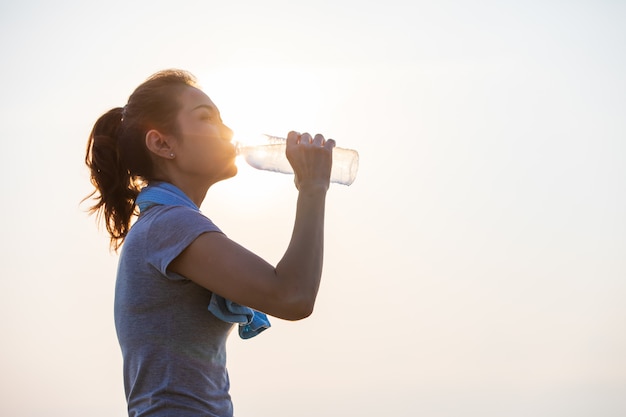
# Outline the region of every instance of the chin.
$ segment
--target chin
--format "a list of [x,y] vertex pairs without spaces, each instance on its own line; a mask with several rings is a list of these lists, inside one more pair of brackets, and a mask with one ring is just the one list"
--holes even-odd
[[206,180],[210,180],[212,184],[231,178],[236,176],[238,172],[238,168],[234,161],[232,163],[226,164],[223,166],[221,170],[217,171],[213,171]]
[[234,163],[224,171],[224,174],[220,180],[223,180],[235,177],[237,175],[238,171],[238,168]]

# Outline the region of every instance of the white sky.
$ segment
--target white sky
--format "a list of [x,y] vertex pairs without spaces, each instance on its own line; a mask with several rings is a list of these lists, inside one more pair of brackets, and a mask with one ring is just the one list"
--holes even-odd
[[[154,71],[175,66],[193,71],[235,132],[285,134],[289,129],[322,133],[361,153],[361,169],[352,187],[333,186],[328,196],[327,245],[324,280],[313,317],[293,324],[275,320],[273,329],[250,341],[230,340],[229,366],[236,412],[239,417],[392,416],[616,417],[626,415],[626,194],[626,3],[617,1],[388,1],[381,3],[349,1],[200,1],[38,2],[29,0],[0,4],[0,123],[2,127],[2,250],[0,300],[0,416],[125,416],[120,355],[114,331],[112,309],[116,256],[108,252],[108,239],[78,203],[91,190],[83,162],[87,136],[97,117],[109,108],[123,105],[133,89]],[[288,243],[296,194],[290,177],[242,168],[240,176],[212,188],[202,208],[228,235],[274,263]]]

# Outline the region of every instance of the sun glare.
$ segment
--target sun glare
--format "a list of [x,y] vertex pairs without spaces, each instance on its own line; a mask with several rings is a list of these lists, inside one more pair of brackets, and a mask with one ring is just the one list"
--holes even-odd
[[[290,130],[303,131],[315,131],[316,127],[317,110],[320,104],[319,81],[309,72],[300,68],[291,68],[249,67],[237,66],[205,74],[197,74],[201,87],[219,108],[224,123],[234,131],[233,142],[248,145],[262,144],[266,139],[263,134],[285,137]],[[218,187],[224,197],[233,198],[241,202],[253,200],[269,204],[276,198],[276,194],[285,187],[286,183],[293,184],[293,175],[261,171],[250,167],[240,155],[236,162],[239,171],[236,177],[225,182]]]
[[237,140],[247,143],[263,134],[267,134],[284,137],[289,130],[305,131],[315,130],[320,99],[319,81],[313,74],[301,69],[257,67],[232,68],[199,76],[202,87],[220,109],[223,120],[235,133]]

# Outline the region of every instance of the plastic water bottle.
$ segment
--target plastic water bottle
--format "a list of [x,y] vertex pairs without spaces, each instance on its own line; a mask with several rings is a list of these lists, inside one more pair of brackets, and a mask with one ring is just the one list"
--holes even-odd
[[[258,145],[246,145],[239,143],[237,145],[238,154],[243,156],[246,162],[251,166],[257,169],[289,174],[293,174],[293,170],[289,162],[286,157],[286,138],[267,135],[262,135],[267,138],[266,143]],[[335,147],[332,154],[331,182],[346,185],[348,186],[354,182],[358,169],[359,157],[358,152],[354,150]]]

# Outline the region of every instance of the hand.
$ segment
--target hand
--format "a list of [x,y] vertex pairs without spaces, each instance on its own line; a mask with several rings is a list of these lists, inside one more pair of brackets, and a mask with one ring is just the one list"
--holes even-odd
[[295,173],[295,184],[298,190],[308,186],[317,187],[321,187],[327,191],[330,181],[330,174],[332,166],[332,152],[336,142],[332,139],[325,140],[324,136],[317,133],[313,139],[309,133],[300,134],[296,132],[290,131],[287,137],[286,150],[286,155]]

